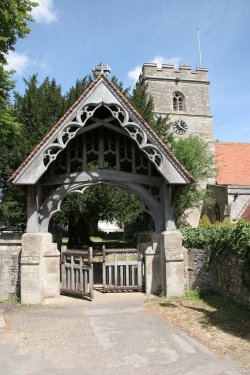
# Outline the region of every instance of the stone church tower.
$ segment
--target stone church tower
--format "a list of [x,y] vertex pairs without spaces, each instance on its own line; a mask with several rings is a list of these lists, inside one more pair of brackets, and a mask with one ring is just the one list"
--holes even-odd
[[[154,63],[144,63],[137,85],[148,85],[148,92],[152,95],[154,102],[156,115],[169,115],[173,133],[177,137],[187,137],[191,135],[197,136],[205,141],[210,142],[211,151],[214,152],[212,115],[210,110],[209,95],[208,89],[209,85],[208,76],[208,70],[205,68],[197,68],[196,71],[192,71],[190,66],[182,65],[179,69],[175,69],[174,65],[164,64],[160,67]],[[201,216],[202,207],[198,208],[191,208],[185,211],[185,225],[197,227]],[[201,189],[206,188],[207,184],[215,184],[215,178],[210,178],[200,184]]]
[[164,64],[160,67],[153,63],[144,63],[137,85],[142,85],[147,84],[149,93],[151,94],[154,100],[156,116],[170,114],[170,120],[173,125],[173,132],[178,136],[186,137],[192,134],[201,137],[205,140],[209,141],[213,141],[213,131],[212,118],[210,109],[208,88],[209,84],[208,77],[208,70],[205,68],[197,68],[196,71],[192,71],[190,66],[182,65],[177,71],[173,65]]

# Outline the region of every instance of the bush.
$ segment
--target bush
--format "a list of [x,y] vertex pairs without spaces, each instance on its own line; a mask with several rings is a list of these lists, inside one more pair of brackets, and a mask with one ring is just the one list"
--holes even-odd
[[185,228],[181,230],[183,237],[183,244],[187,249],[196,248],[204,250],[208,255],[208,263],[216,256],[222,256],[230,251],[238,257],[238,259],[246,264],[250,262],[250,222],[239,221],[237,224],[229,226],[216,226],[193,228]]

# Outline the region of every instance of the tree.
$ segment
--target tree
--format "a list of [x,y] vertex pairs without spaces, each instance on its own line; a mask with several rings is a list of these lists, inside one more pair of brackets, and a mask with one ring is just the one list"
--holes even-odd
[[29,33],[31,29],[28,25],[27,21],[34,21],[30,13],[33,7],[37,6],[38,3],[28,0],[1,0],[0,15],[0,63],[5,65],[6,61],[6,55],[9,50],[14,50],[14,47],[18,38],[23,38]]
[[[10,222],[12,217],[17,222],[16,210],[13,211],[12,200],[6,199],[6,192],[9,190],[7,186],[7,178],[17,166],[20,160],[20,155],[17,146],[20,142],[20,125],[17,121],[14,115],[13,109],[9,101],[9,96],[11,91],[14,87],[14,83],[11,79],[12,71],[7,71],[4,66],[7,64],[6,55],[10,50],[14,51],[14,46],[18,38],[23,38],[29,33],[30,29],[27,22],[32,20],[30,12],[37,4],[28,0],[2,0],[0,10],[0,143],[1,150],[0,161],[0,190],[1,194],[0,199],[1,204],[0,211],[0,219],[1,223]],[[13,191],[11,192],[15,195]]]
[[170,130],[171,125],[170,116],[156,116],[154,113],[154,103],[153,98],[148,92],[148,85],[143,85],[145,86],[140,86],[136,87],[133,91],[132,97],[130,98],[131,102],[134,107],[151,127],[160,137],[166,145],[170,147],[173,140],[173,136]]
[[68,227],[68,233],[69,237],[68,244],[69,247],[79,247],[90,242],[90,235],[96,233],[99,220],[116,221],[121,224],[130,224],[136,220],[141,215],[143,211],[141,203],[137,197],[133,194],[119,190],[111,186],[105,185],[97,185],[87,189],[83,194],[75,193],[66,197],[61,206],[61,211],[55,219],[55,226],[63,228],[66,224]]
[[38,83],[37,75],[34,75],[24,80],[26,86],[24,94],[22,95],[15,93],[14,97],[15,101],[14,106],[16,118],[22,125],[22,133],[24,141],[22,145],[23,154],[23,158],[27,156],[46,133],[60,118],[64,114],[65,102],[61,92],[61,87],[56,83],[55,79],[50,79],[47,76],[41,84]]
[[215,172],[214,165],[214,157],[211,148],[211,144],[202,140],[196,136],[190,136],[190,138],[174,140],[172,143],[172,150],[177,159],[181,162],[184,167],[190,172],[197,182],[197,183],[177,190],[174,197],[174,206],[175,204],[174,214],[177,224],[182,225],[182,221],[185,226],[185,219],[183,215],[188,208],[197,208],[202,206],[205,208],[210,206],[213,202],[211,191],[200,185],[209,178],[214,177]]

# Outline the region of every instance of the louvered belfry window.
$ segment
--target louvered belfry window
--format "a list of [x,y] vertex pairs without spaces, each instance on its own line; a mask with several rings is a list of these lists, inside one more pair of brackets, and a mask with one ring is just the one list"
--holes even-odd
[[181,93],[177,92],[176,91],[173,95],[173,110],[178,111],[183,111],[184,109],[184,97]]

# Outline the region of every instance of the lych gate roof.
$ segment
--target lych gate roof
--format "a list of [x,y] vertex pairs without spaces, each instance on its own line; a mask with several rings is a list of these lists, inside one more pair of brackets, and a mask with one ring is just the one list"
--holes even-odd
[[65,149],[69,141],[77,135],[78,131],[84,127],[88,119],[94,116],[95,109],[103,105],[107,107],[112,115],[117,118],[122,128],[126,130],[129,136],[136,142],[139,147],[148,157],[168,183],[173,184],[185,184],[194,182],[192,177],[175,157],[167,147],[133,107],[126,98],[108,78],[101,74],[96,78],[72,106],[44,137],[27,158],[13,174],[9,179],[9,183],[20,185],[36,184],[46,171],[50,163],[54,161],[62,150]]
[[222,185],[250,185],[250,143],[242,143],[220,142],[215,142],[215,156],[217,172],[217,184]]

